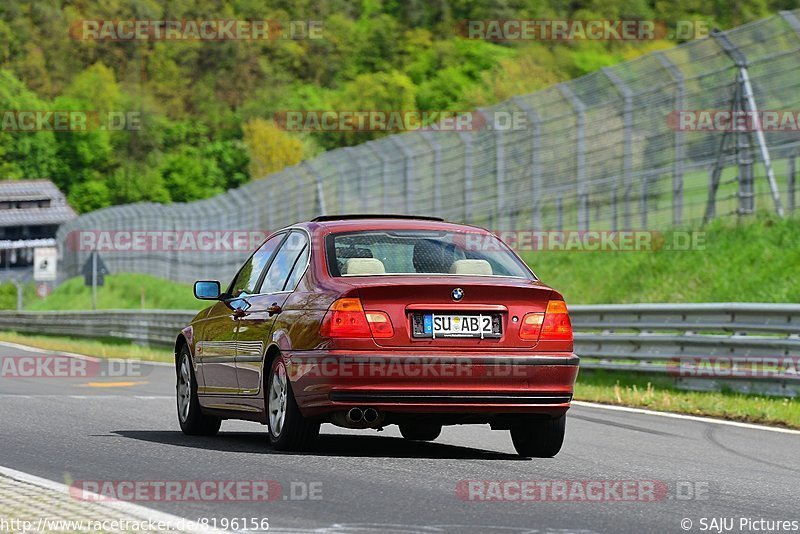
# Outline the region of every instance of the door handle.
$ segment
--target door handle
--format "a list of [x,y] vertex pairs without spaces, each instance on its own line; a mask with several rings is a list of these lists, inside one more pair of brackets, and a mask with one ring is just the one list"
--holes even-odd
[[282,307],[277,303],[273,303],[273,304],[269,306],[266,310],[270,316],[281,313],[282,309]]

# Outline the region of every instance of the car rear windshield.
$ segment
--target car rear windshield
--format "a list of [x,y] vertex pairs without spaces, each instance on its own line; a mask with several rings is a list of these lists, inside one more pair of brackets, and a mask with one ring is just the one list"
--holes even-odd
[[330,234],[326,239],[327,260],[331,275],[336,276],[422,275],[426,274],[519,277],[533,280],[535,278],[525,264],[498,239],[490,234],[463,232],[396,230],[371,230]]

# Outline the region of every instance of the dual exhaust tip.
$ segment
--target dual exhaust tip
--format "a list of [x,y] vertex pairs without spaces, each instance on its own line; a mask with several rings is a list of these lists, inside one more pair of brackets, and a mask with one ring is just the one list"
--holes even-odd
[[353,424],[365,423],[369,426],[376,424],[380,418],[379,412],[373,408],[362,409],[357,407],[354,407],[349,410],[346,415],[346,419],[348,423]]

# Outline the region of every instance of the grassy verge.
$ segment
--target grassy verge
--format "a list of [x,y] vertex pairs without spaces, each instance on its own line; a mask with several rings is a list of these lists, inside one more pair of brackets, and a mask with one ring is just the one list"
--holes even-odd
[[800,400],[780,397],[771,397],[756,395],[748,395],[724,391],[720,392],[697,392],[677,389],[668,378],[658,377],[648,377],[633,373],[592,371],[581,373],[575,390],[575,399],[584,401],[644,408],[661,411],[703,416],[708,416],[744,422],[800,429]]
[[657,302],[800,302],[800,282],[787,274],[795,272],[800,262],[800,249],[797,245],[797,237],[800,233],[800,218],[777,220],[767,217],[761,217],[742,223],[717,221],[705,229],[705,244],[702,250],[676,251],[663,249],[650,251],[542,251],[523,254],[524,258],[544,282],[562,292],[569,304]]
[[77,339],[55,336],[34,335],[20,334],[13,332],[0,332],[0,341],[10,342],[48,350],[69,352],[102,358],[135,359],[149,361],[171,362],[174,358],[172,351],[164,348],[145,347],[122,341],[115,340]]
[[[208,304],[194,298],[192,286],[142,274],[125,273],[106,276],[104,286],[97,288],[97,309],[200,309]],[[85,286],[84,277],[75,277],[64,282],[51,294],[46,299],[32,298],[26,299],[25,310],[90,310],[92,305],[91,287]]]

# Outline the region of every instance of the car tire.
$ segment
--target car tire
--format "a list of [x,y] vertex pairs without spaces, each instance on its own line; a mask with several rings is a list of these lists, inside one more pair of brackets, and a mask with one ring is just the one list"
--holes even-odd
[[203,414],[197,394],[197,382],[191,361],[191,357],[188,346],[184,345],[178,355],[178,365],[176,371],[176,395],[179,425],[184,434],[191,435],[213,436],[217,434],[221,424],[221,418]]
[[319,435],[320,423],[303,417],[296,402],[286,370],[285,363],[279,355],[273,360],[265,387],[265,404],[267,415],[270,442],[275,450],[292,451],[301,451],[309,449]]
[[562,446],[565,434],[566,414],[559,417],[544,419],[525,420],[512,427],[511,434],[513,444],[518,454],[525,457],[548,458],[553,457],[558,454]]
[[442,425],[430,424],[402,424],[398,426],[401,434],[405,439],[417,441],[432,441],[439,437],[442,429]]

